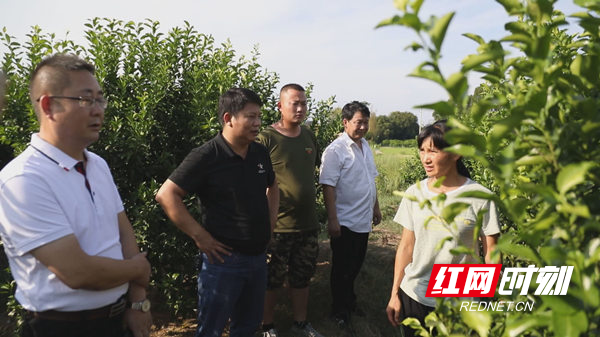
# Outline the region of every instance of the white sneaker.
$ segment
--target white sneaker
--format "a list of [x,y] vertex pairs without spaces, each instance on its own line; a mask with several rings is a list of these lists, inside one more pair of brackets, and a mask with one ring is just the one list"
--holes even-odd
[[295,325],[292,326],[291,331],[292,335],[295,337],[325,337],[322,335],[313,328],[310,323],[307,322],[304,326],[303,328],[300,328]]
[[278,333],[276,329],[273,328],[265,332],[262,332],[262,337],[278,337]]

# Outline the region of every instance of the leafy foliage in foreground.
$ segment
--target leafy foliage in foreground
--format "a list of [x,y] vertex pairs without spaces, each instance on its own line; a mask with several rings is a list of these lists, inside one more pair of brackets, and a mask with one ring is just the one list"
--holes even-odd
[[[56,40],[54,34],[46,34],[34,26],[25,43],[18,43],[4,28],[0,37],[8,52],[3,55],[2,68],[8,77],[7,102],[0,130],[0,168],[27,146],[31,133],[37,131],[38,125],[28,97],[29,72],[45,56],[57,52],[76,53],[96,65],[98,79],[109,102],[105,115],[105,124],[98,141],[89,148],[105,158],[110,167],[141,246],[148,251],[153,270],[153,289],[172,313],[190,315],[197,301],[196,290],[195,245],[169,222],[154,199],[157,189],[190,150],[213,137],[221,129],[216,116],[218,97],[230,87],[247,87],[257,92],[265,103],[262,109],[264,126],[280,118],[276,107],[278,75],[263,68],[258,62],[259,51],[254,49],[250,57],[238,56],[229,43],[216,44],[212,36],[199,33],[188,23],[162,34],[156,21],[133,22],[97,18],[89,21],[85,33],[88,46],[80,46],[69,40]],[[334,98],[317,102],[309,98],[312,85],[308,85],[307,90],[313,128],[320,144],[328,144],[339,131],[341,122],[330,117]],[[11,315],[15,315],[14,286],[2,249],[0,256],[0,311],[8,310]],[[186,203],[197,214],[196,200],[190,198]]]
[[[598,89],[600,85],[600,6],[594,1],[574,1],[586,10],[572,15],[584,31],[580,34],[571,34],[560,28],[566,23],[564,14],[553,9],[554,0],[497,0],[513,19],[504,25],[508,35],[499,40],[486,41],[476,34],[463,34],[478,44],[477,53],[463,58],[461,71],[445,76],[439,66],[445,34],[454,13],[421,21],[419,13],[423,0],[401,0],[394,3],[401,13],[381,22],[378,26],[400,25],[411,29],[420,37],[408,48],[424,51],[428,58],[410,75],[433,81],[445,89],[450,99],[420,106],[435,110],[437,116],[448,118],[454,129],[447,137],[453,145],[449,150],[471,159],[474,179],[491,188],[497,195],[492,197],[504,216],[503,232],[498,248],[505,255],[504,266],[551,266],[572,265],[574,270],[567,296],[512,296],[501,300],[516,301],[536,300],[533,312],[459,312],[459,305],[450,301],[440,302],[436,313],[429,316],[420,335],[541,336],[582,336],[600,335],[600,188],[600,98]],[[469,98],[467,77],[470,72],[481,73],[485,82]],[[516,56],[508,55],[507,44],[518,50]]]

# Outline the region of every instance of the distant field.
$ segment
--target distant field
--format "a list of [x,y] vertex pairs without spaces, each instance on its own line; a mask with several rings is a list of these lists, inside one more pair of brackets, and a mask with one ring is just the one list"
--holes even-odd
[[400,232],[400,226],[392,221],[402,197],[393,194],[393,191],[402,191],[417,180],[411,178],[419,167],[416,148],[388,147],[377,147],[372,149],[374,154],[374,159],[379,175],[376,181],[380,206],[383,215],[382,228],[393,232]]

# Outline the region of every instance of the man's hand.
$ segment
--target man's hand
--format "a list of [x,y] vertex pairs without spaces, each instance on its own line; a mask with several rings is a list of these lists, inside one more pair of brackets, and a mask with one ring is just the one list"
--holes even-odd
[[212,237],[207,231],[203,231],[203,233],[194,237],[194,240],[199,250],[206,254],[210,263],[214,263],[215,259],[222,263],[224,262],[222,255],[230,256],[232,248],[220,242]]
[[374,227],[375,226],[376,226],[380,223],[382,219],[382,215],[380,210],[379,207],[375,207],[374,210],[373,215],[373,219],[372,219]]
[[390,299],[386,309],[387,317],[390,323],[395,327],[399,326],[401,324],[400,315],[401,306],[402,304],[398,294],[393,294]]
[[141,272],[137,278],[131,281],[145,289],[148,289],[151,273],[151,267],[149,262],[146,257],[148,252],[142,252],[133,256],[130,260],[134,261],[140,266]]
[[132,332],[134,337],[149,337],[152,324],[152,317],[150,312],[144,312],[137,310],[131,309],[127,309],[125,313],[125,322],[128,329]]
[[341,227],[339,223],[339,221],[335,220],[336,221],[331,220],[329,221],[328,222],[328,232],[330,237],[332,238],[336,238],[341,236]]

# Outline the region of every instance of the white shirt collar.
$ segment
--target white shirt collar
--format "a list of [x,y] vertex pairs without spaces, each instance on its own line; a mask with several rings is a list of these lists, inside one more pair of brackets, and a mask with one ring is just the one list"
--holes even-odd
[[[35,149],[41,152],[42,155],[46,156],[53,161],[62,168],[68,171],[76,165],[78,161],[65,153],[53,145],[42,139],[39,135],[39,133],[34,133],[31,137],[31,146]],[[90,157],[88,154],[87,149],[84,149],[84,153],[85,157],[89,159]]]
[[[343,134],[339,137],[342,137],[343,140],[347,146],[351,146],[353,144],[359,145],[346,133],[348,132],[343,132]],[[362,144],[363,145],[368,144],[364,138],[364,137],[360,139],[360,141]]]

